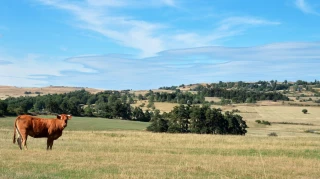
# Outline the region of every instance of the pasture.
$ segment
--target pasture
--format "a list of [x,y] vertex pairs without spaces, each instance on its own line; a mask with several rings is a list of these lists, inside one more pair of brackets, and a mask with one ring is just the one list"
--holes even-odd
[[[46,139],[40,139],[28,138],[29,151],[20,151],[17,145],[12,144],[13,128],[13,118],[0,118],[0,178],[140,178],[249,178],[318,178],[320,174],[320,134],[304,133],[303,129],[308,128],[319,129],[320,113],[319,108],[308,108],[309,114],[302,114],[301,109],[297,107],[255,106],[236,106],[229,109],[237,108],[247,121],[249,127],[247,136],[233,136],[185,134],[167,134],[151,133],[144,130],[148,123],[96,118],[82,118],[76,117],[72,118],[62,136],[54,143],[52,151],[46,151]],[[278,124],[267,126],[255,123],[254,119],[263,119],[276,122],[280,121],[313,123],[313,126]],[[268,137],[267,134],[274,130],[279,137]]]

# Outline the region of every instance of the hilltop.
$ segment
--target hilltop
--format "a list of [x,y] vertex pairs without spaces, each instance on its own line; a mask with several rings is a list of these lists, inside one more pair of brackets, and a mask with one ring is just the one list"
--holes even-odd
[[0,86],[0,99],[5,99],[9,97],[31,96],[43,95],[52,94],[59,94],[66,93],[78,90],[82,90],[83,89],[93,94],[95,94],[105,90],[92,88],[82,87],[75,87],[61,86],[57,86],[37,87],[26,87],[6,86]]

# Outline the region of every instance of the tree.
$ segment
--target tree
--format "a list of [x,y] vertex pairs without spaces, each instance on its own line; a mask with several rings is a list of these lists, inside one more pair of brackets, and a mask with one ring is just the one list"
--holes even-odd
[[172,114],[170,115],[172,119],[170,121],[168,131],[171,132],[175,133],[176,132],[181,133],[185,133],[189,132],[189,128],[188,130],[189,124],[189,115],[190,111],[188,106],[181,105],[179,106],[175,106],[173,110],[170,113]]
[[125,94],[121,96],[121,101],[124,103],[126,103],[128,99],[127,95]]
[[144,98],[142,94],[139,94],[138,96],[138,100],[143,100]]
[[148,131],[157,132],[167,132],[168,128],[168,125],[166,120],[161,117],[160,112],[159,110],[155,110],[154,115],[151,120],[152,123],[147,128]]
[[205,113],[206,119],[206,133],[211,134],[222,134],[226,133],[226,130],[227,122],[224,118],[224,117],[221,112],[221,109],[212,109],[208,108]]
[[0,98],[0,117],[4,116],[7,112],[7,106],[8,106],[6,102],[1,100]]
[[307,109],[303,109],[302,112],[305,114],[307,114],[308,110]]
[[132,97],[130,95],[128,103],[130,104],[134,104],[134,101]]
[[93,117],[94,116],[93,113],[93,109],[89,106],[85,108],[84,109],[84,115],[86,116]]
[[135,107],[132,113],[132,119],[136,121],[146,121],[145,116],[141,108],[137,107]]
[[195,133],[206,133],[206,129],[205,122],[206,119],[205,114],[206,109],[204,107],[200,108],[199,106],[193,106],[191,107],[190,120],[190,129],[189,127],[190,132]]
[[240,115],[234,114],[231,112],[227,111],[225,114],[225,118],[228,122],[227,132],[228,134],[239,135],[245,135],[246,131],[247,132],[246,128],[247,128],[246,122],[242,120],[242,117]]
[[50,102],[49,100],[47,104],[46,102],[46,107],[49,112],[54,113],[60,113],[60,111],[61,111],[59,106],[57,102],[52,100],[50,100]]

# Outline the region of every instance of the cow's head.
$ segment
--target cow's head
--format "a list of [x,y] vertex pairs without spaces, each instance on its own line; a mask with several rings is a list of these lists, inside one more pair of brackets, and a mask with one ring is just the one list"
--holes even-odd
[[72,117],[72,115],[62,114],[58,115],[57,114],[57,119],[60,119],[62,122],[62,126],[60,127],[64,128],[67,127],[67,123],[69,119],[70,120]]

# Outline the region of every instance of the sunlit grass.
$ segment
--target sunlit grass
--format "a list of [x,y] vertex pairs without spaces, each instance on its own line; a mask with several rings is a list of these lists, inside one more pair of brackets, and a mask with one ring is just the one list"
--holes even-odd
[[[256,107],[244,106],[236,106],[241,112],[250,127],[246,136],[179,134],[150,133],[144,130],[149,123],[98,118],[76,117],[72,118],[62,136],[54,142],[53,151],[46,151],[46,139],[40,139],[28,138],[28,151],[21,151],[16,144],[12,144],[13,128],[14,117],[6,118],[0,118],[0,178],[140,178],[280,178],[318,178],[320,174],[320,135],[312,133],[306,133],[305,130],[310,128],[319,129],[319,118],[320,112],[315,108],[308,108],[310,114],[304,115],[299,107],[287,107],[265,106]],[[255,119],[266,120],[272,122],[280,121],[313,123],[313,126],[282,124],[274,124],[267,126],[255,123]],[[276,132],[279,137],[268,137],[269,132]]]
[[159,134],[142,131],[66,131],[61,138],[56,141],[52,151],[46,151],[46,140],[29,138],[28,143],[29,151],[20,151],[17,145],[13,145],[11,140],[12,132],[4,128],[0,132],[1,137],[0,160],[0,178],[317,178],[320,174],[320,140],[316,137],[273,137],[237,136],[227,136],[184,134]]

